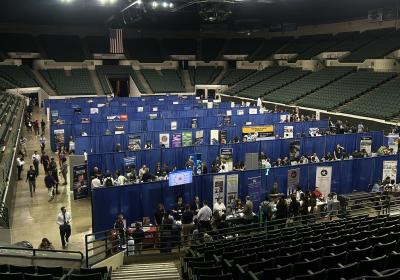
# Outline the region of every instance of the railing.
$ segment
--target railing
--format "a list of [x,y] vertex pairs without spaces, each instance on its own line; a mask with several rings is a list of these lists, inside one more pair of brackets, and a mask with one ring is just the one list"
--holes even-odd
[[8,209],[3,202],[0,202],[0,228],[9,228],[9,216]]
[[384,193],[364,193],[363,197],[353,197],[349,200],[341,199],[328,207],[327,204],[320,205],[321,210],[305,215],[291,216],[286,218],[266,220],[256,218],[252,221],[246,221],[240,218],[236,219],[227,220],[228,223],[237,225],[217,230],[201,230],[197,236],[189,235],[182,235],[181,230],[179,226],[168,230],[164,230],[159,227],[152,232],[145,233],[145,238],[140,242],[135,245],[126,239],[127,231],[119,232],[113,229],[105,231],[89,234],[85,236],[86,257],[86,265],[89,267],[107,258],[120,251],[124,250],[128,256],[135,255],[155,253],[169,253],[173,252],[178,253],[184,248],[210,242],[210,237],[214,240],[230,238],[235,238],[241,235],[250,234],[254,232],[260,233],[285,227],[292,227],[321,222],[334,219],[344,219],[349,217],[366,216],[389,215],[396,211],[400,216],[400,196],[398,197]]
[[84,259],[84,256],[82,252],[78,251],[53,250],[48,250],[29,248],[25,248],[9,246],[0,246],[0,258],[3,256],[7,257],[20,258],[37,258],[44,259],[78,261],[82,263]]

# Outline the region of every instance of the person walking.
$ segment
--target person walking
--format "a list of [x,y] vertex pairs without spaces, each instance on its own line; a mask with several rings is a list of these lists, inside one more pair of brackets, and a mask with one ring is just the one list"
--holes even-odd
[[20,149],[23,150],[23,154],[26,155],[26,147],[27,139],[25,137],[21,136],[19,141],[20,143]]
[[67,180],[68,168],[67,159],[65,158],[63,158],[61,168],[61,173],[63,177],[64,181],[63,185],[67,185]]
[[30,168],[27,173],[26,182],[30,182],[29,183],[30,196],[33,197],[33,192],[35,192],[36,184],[36,180],[37,174],[35,170],[34,170],[32,165],[31,164]]
[[42,118],[41,123],[41,129],[42,135],[45,134],[45,130],[46,124],[44,120]]
[[41,147],[41,151],[43,154],[45,147],[46,143],[46,139],[44,135],[45,134],[42,134],[39,139],[40,149]]
[[60,208],[61,212],[58,214],[56,222],[59,226],[60,235],[61,239],[62,247],[64,250],[68,244],[70,235],[71,235],[71,222],[72,218],[70,213],[66,211],[66,209],[64,206]]
[[18,180],[22,180],[21,178],[21,174],[23,169],[23,165],[25,164],[23,155],[21,154],[17,157],[16,162],[17,168]]
[[44,150],[42,153],[41,160],[40,160],[43,166],[45,173],[47,173],[49,169],[49,164],[50,160],[48,155],[47,155]]
[[35,120],[33,123],[33,127],[35,135],[39,135],[39,124],[38,120]]
[[57,164],[54,159],[55,158],[51,158],[49,165],[49,171],[54,179],[56,183],[55,184],[55,189],[53,189],[54,194],[59,194],[58,188],[59,182],[57,166]]
[[39,176],[39,165],[41,158],[37,151],[34,151],[34,154],[32,156],[32,161],[34,168],[36,172],[36,176]]
[[48,171],[44,179],[45,185],[48,190],[49,202],[54,199],[54,187],[56,184],[56,182],[50,171]]

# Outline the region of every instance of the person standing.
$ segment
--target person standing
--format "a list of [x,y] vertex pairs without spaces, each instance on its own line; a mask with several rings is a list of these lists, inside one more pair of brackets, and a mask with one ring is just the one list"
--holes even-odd
[[63,249],[65,249],[67,244],[68,244],[70,235],[71,235],[71,222],[72,218],[70,213],[66,211],[66,210],[65,206],[61,207],[61,211],[58,215],[56,221],[59,226],[61,241]]
[[199,211],[197,215],[197,216],[199,223],[200,231],[207,231],[211,230],[211,225],[212,211],[208,205],[207,201],[205,199],[203,202],[203,206]]
[[17,166],[18,180],[22,180],[21,178],[21,174],[23,169],[23,165],[25,164],[23,155],[20,154],[17,158],[16,161]]
[[42,134],[45,134],[45,130],[46,124],[44,120],[42,118],[41,123],[41,130]]
[[243,212],[244,216],[244,220],[248,223],[252,223],[254,215],[253,214],[253,202],[251,200],[250,196],[246,196],[246,202],[244,206]]
[[182,224],[182,237],[184,244],[184,246],[188,246],[190,241],[190,237],[193,226],[193,213],[190,208],[190,206],[188,203],[185,207],[185,211],[183,212],[181,220]]
[[21,150],[23,150],[24,155],[26,155],[26,147],[27,139],[25,137],[21,136],[19,142],[20,142]]
[[49,171],[54,179],[56,183],[55,184],[55,190],[52,191],[56,194],[59,194],[58,188],[59,180],[58,175],[57,164],[54,159],[55,158],[51,158],[49,165]]
[[54,192],[53,194],[54,188],[54,187],[56,184],[56,182],[50,171],[48,171],[44,179],[45,185],[48,190],[49,202],[54,199]]
[[48,155],[43,151],[42,153],[41,160],[40,160],[43,166],[45,173],[47,173],[49,169],[48,166],[49,168],[49,164],[50,160]]
[[26,182],[29,182],[29,186],[30,194],[31,198],[33,196],[33,192],[35,192],[36,184],[36,180],[37,174],[35,170],[34,170],[32,165],[31,164],[30,168],[27,173]]
[[64,181],[63,185],[67,185],[67,181],[68,167],[67,160],[68,159],[64,158],[62,159],[61,172],[61,173],[63,177]]
[[39,135],[39,124],[38,120],[35,120],[33,124],[33,127],[35,135]]
[[34,151],[34,154],[32,156],[32,161],[34,168],[36,172],[36,175],[39,176],[39,165],[41,158],[37,151]]
[[135,229],[132,232],[132,236],[134,240],[134,254],[136,255],[140,255],[142,250],[142,245],[143,241],[145,238],[145,233],[141,227],[140,223],[136,223],[135,225]]
[[46,143],[46,139],[44,135],[45,134],[42,134],[39,139],[40,149],[41,147],[41,151],[43,154],[45,147]]

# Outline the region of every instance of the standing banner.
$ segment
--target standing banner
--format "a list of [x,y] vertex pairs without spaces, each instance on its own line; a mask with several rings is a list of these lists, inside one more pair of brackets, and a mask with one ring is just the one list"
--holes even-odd
[[267,126],[243,126],[242,129],[242,135],[248,142],[252,141],[256,141],[272,139],[274,138],[274,126],[270,125],[265,125]]
[[118,135],[125,134],[124,126],[122,125],[118,125],[116,126],[115,127],[115,132],[114,130],[115,135]]
[[182,134],[178,133],[173,133],[172,136],[172,147],[174,148],[183,146],[182,145]]
[[220,157],[221,163],[225,165],[225,169],[228,171],[232,171],[233,169],[233,149],[231,148],[221,148],[220,151]]
[[296,140],[290,143],[290,147],[289,156],[290,161],[293,161],[299,158],[300,158],[300,141]]
[[288,196],[294,193],[296,189],[296,188],[299,184],[300,180],[300,169],[298,168],[294,169],[292,169],[288,170],[287,185],[287,194]]
[[226,206],[234,205],[235,200],[238,198],[238,174],[231,174],[226,176],[226,189],[227,193]]
[[395,180],[396,183],[397,181],[397,161],[393,160],[389,161],[383,161],[383,167],[382,180],[385,180],[385,178],[390,177],[391,180]]
[[87,173],[87,168],[86,164],[83,164],[79,165],[73,166],[73,190],[74,200],[80,199],[88,197],[89,192],[89,188],[87,182],[88,182]]
[[210,130],[210,143],[211,145],[215,145],[219,144],[219,130]]
[[254,205],[258,205],[261,201],[261,176],[254,176],[256,177],[252,177],[248,178],[248,194],[250,197]]
[[397,154],[398,150],[399,140],[399,134],[394,134],[390,133],[388,136],[388,147],[393,150],[393,154]]
[[293,130],[294,130],[293,126],[284,126],[284,138],[293,138]]
[[225,130],[221,130],[219,134],[219,143],[222,144],[226,144],[227,142],[227,131]]
[[197,118],[192,118],[191,123],[191,127],[193,128],[197,128],[198,126],[198,122]]
[[64,146],[65,142],[64,135],[64,129],[55,129],[54,131],[54,135],[55,143],[57,148],[63,146]]
[[164,146],[165,148],[169,148],[170,146],[170,140],[169,133],[160,133],[159,136],[160,147]]
[[141,149],[141,139],[139,135],[128,135],[128,150],[131,151],[136,151]]
[[361,137],[360,144],[360,151],[365,150],[369,156],[370,155],[371,155],[372,138],[371,136],[370,136],[364,136],[366,137]]
[[187,146],[191,146],[192,144],[192,132],[190,131],[185,131],[187,132],[182,132],[182,144],[185,148]]
[[219,197],[220,198],[223,200],[224,200],[225,194],[225,175],[217,175],[213,176],[213,201],[212,205],[214,205]]
[[195,136],[195,143],[193,144],[198,145],[203,145],[204,143],[204,131],[202,130],[198,130],[200,131],[196,131]]
[[318,187],[322,194],[326,197],[331,191],[332,166],[318,166],[316,169],[316,179],[315,186]]
[[171,130],[176,130],[177,128],[177,121],[171,121],[170,126],[171,126]]

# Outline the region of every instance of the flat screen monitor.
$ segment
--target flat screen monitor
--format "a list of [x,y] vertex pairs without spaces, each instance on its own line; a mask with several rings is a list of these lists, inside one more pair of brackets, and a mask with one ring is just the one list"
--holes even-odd
[[174,186],[188,184],[193,182],[193,177],[192,170],[182,170],[178,171],[172,172],[168,174],[169,186]]

